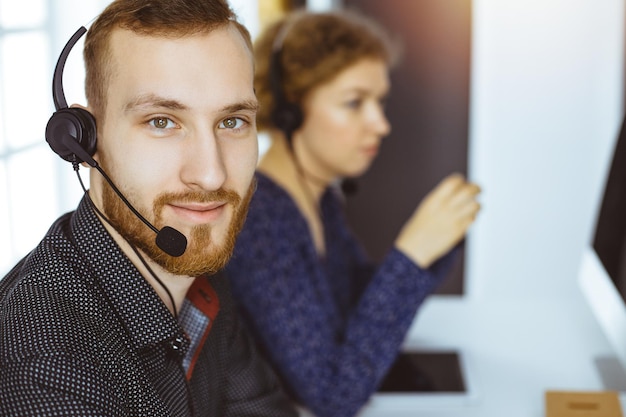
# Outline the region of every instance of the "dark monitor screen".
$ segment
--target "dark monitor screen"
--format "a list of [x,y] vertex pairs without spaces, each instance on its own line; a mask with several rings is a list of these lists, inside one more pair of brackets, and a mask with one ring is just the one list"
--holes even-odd
[[605,186],[604,193],[597,220],[593,244],[593,248],[622,298],[626,303],[626,118],[618,137]]
[[[622,125],[612,156],[609,162],[602,196],[600,200],[593,241],[583,252],[579,276],[582,292],[598,322],[613,349],[615,358],[624,370],[626,370],[626,118]],[[617,390],[624,390],[624,385],[621,381]]]

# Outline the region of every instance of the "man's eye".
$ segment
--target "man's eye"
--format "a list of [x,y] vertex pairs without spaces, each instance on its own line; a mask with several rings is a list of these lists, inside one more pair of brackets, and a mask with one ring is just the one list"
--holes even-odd
[[241,128],[244,124],[245,123],[242,119],[235,117],[230,117],[225,119],[224,119],[220,125],[221,128],[230,129],[234,129]]
[[151,119],[149,122],[150,125],[158,129],[174,128],[174,122],[168,118],[164,117],[158,117]]

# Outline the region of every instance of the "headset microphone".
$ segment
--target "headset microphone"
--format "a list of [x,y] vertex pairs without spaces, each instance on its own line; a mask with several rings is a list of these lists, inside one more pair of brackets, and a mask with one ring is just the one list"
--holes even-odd
[[86,110],[79,108],[69,108],[65,99],[62,82],[63,69],[68,56],[72,48],[87,30],[82,26],[70,39],[63,49],[56,65],[53,77],[53,99],[56,111],[51,117],[46,127],[46,140],[54,152],[67,161],[72,162],[77,168],[81,162],[85,162],[98,171],[133,214],[152,230],[156,233],[156,245],[167,254],[174,257],[180,256],[186,251],[187,239],[182,233],[172,227],[166,226],[159,230],[140,214],[128,201],[93,157],[96,150],[96,125],[95,118]]

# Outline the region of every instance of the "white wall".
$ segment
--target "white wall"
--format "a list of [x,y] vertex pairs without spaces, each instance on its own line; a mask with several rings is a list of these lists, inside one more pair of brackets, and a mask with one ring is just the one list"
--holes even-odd
[[471,297],[516,297],[567,296],[578,290],[577,275],[581,251],[591,240],[598,202],[613,146],[622,119],[624,0],[473,0],[474,26],[472,65],[470,131],[470,177],[481,184],[483,209],[469,239],[468,258],[468,292]]

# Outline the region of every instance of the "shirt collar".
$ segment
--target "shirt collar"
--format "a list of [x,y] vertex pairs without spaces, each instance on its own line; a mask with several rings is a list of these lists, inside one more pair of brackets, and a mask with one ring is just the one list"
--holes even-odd
[[153,288],[143,277],[125,254],[120,249],[94,212],[88,196],[84,196],[73,216],[71,225],[76,244],[94,278],[95,284],[99,286],[107,300],[125,326],[136,348],[140,349],[167,341],[172,342],[176,340],[183,353],[189,347],[183,331]]

